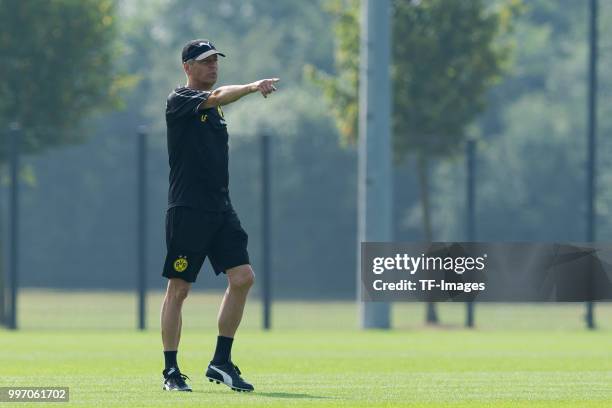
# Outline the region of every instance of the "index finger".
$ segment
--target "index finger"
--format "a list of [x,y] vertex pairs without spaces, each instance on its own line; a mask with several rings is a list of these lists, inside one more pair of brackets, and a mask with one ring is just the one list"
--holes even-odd
[[278,78],[272,78],[269,80],[275,83],[280,81],[280,79]]

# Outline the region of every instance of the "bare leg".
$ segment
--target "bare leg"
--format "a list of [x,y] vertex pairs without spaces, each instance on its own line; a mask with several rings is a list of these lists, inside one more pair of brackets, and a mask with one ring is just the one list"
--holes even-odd
[[182,317],[181,313],[183,303],[189,292],[191,284],[181,279],[175,278],[169,279],[166,293],[162,307],[161,314],[161,320],[162,340],[164,351],[173,351],[178,350],[182,324]]
[[218,322],[219,334],[215,351],[211,363],[206,372],[206,376],[210,379],[218,382],[222,382],[230,387],[245,391],[253,391],[253,386],[240,377],[240,371],[233,365],[231,356],[232,352],[233,338],[241,321],[248,292],[254,281],[254,273],[249,265],[242,265],[227,270],[228,286],[223,298],[218,315]]
[[182,330],[182,312],[179,318],[179,325],[178,334],[178,338],[177,347],[179,343],[180,345],[180,341]]
[[247,296],[250,289],[254,282],[254,273],[250,265],[243,265],[229,269],[226,272],[228,279],[228,287],[224,295],[220,308],[218,316],[218,327],[220,336],[229,337],[233,338],[241,321]]

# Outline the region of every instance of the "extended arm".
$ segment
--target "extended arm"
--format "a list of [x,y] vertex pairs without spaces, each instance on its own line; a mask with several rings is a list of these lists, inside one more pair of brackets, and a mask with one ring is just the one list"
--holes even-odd
[[244,96],[256,92],[260,92],[265,97],[275,91],[277,90],[274,84],[278,82],[279,78],[274,78],[270,79],[265,79],[244,85],[233,85],[223,86],[216,89],[210,94],[207,100],[202,103],[198,108],[202,110],[217,106],[221,106],[229,104],[238,100]]

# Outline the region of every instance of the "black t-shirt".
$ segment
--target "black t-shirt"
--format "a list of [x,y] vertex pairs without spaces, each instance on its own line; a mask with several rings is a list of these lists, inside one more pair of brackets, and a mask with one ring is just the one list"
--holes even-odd
[[170,169],[168,203],[169,207],[186,206],[211,211],[226,211],[232,209],[228,191],[229,178],[228,165],[228,135],[225,121],[220,107],[198,110],[198,106],[209,97],[210,92],[197,90],[185,87],[179,87],[168,96],[166,108],[167,139]]

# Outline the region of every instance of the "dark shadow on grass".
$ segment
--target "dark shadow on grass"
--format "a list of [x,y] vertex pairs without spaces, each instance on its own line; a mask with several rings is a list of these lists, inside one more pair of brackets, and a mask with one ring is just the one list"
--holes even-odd
[[282,392],[257,392],[256,390],[254,394],[274,398],[285,398],[308,399],[331,399],[331,397],[318,396],[307,394],[286,393]]
[[[254,391],[256,392],[238,393],[240,394],[256,396],[261,396],[273,398],[300,399],[334,399],[333,397],[317,396],[316,395],[304,394],[289,393],[283,392],[262,392]],[[194,390],[192,394],[229,394],[228,390]],[[192,393],[185,393],[186,396]]]

